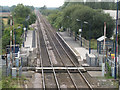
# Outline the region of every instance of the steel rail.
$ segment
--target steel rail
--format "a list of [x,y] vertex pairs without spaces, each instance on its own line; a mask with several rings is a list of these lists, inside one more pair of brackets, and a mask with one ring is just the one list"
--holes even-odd
[[[41,64],[42,72],[42,81],[43,89],[45,90],[45,85],[44,74],[42,61],[41,52],[40,41],[39,37],[38,38],[39,45],[40,57]],[[38,36],[39,36],[39,31],[38,32]],[[38,22],[39,22],[39,21],[38,20]]]
[[[55,71],[53,67],[53,64],[49,55],[49,61],[50,59],[51,66],[53,70],[54,77],[56,82],[56,84],[59,90],[60,90],[60,86],[57,79]],[[47,45],[45,39],[43,35],[43,38],[45,42],[46,46]],[[48,53],[49,51],[47,47],[46,47],[48,55],[50,54]],[[41,30],[43,34],[43,30],[41,28]]]
[[[70,60],[74,65],[76,67],[78,67],[73,61],[67,52],[64,48],[60,41],[58,39],[55,35],[51,29],[51,27],[49,27],[50,31],[51,31],[58,42],[65,52]],[[87,84],[90,89],[93,90],[93,89],[89,82],[88,81],[79,69],[78,70],[79,72],[82,77]],[[45,20],[44,21],[45,23],[47,27],[48,27],[48,26]]]
[[[62,56],[60,54],[53,41],[53,40],[50,35],[48,31],[48,30],[45,29],[45,30],[48,34],[56,50],[59,56],[61,61],[65,67],[67,67],[62,60]],[[71,75],[71,74],[68,69],[66,69],[71,80],[75,88],[78,90],[78,88]],[[44,19],[43,20],[44,22]]]
[[[49,58],[53,72],[55,80],[58,90],[60,90],[60,85],[59,85],[57,77],[55,71],[53,67],[53,64],[51,60],[50,55]],[[46,46],[47,52],[49,56],[49,54],[48,51],[49,52],[47,47]],[[46,45],[46,42],[44,36],[43,37],[43,38],[45,42]],[[41,30],[43,34],[43,30],[41,28]],[[40,21],[40,18],[39,19]]]

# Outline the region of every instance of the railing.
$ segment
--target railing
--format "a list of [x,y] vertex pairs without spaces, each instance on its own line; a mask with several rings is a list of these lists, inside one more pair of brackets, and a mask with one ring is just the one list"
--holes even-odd
[[82,37],[82,46],[86,48],[87,49],[89,49],[89,41]]
[[[81,47],[81,43],[82,43],[82,47],[87,48],[85,49],[89,49],[89,41],[82,37],[79,37],[79,35],[77,35],[77,40]],[[73,37],[75,37],[75,32],[73,32]],[[82,42],[81,41],[82,38]]]

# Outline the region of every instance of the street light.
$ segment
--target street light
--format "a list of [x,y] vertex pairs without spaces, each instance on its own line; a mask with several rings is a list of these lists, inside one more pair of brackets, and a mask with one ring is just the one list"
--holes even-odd
[[81,33],[80,37],[81,39],[81,46],[82,48],[82,21],[78,19],[76,19],[76,21],[81,22],[81,30],[78,31]]
[[[89,55],[91,52],[91,34],[90,36],[91,32],[90,34],[91,24],[87,23],[89,22],[84,21],[83,23],[86,24],[90,25],[89,26]],[[81,21],[81,28],[82,30],[82,21],[78,19],[75,20],[80,21]],[[82,41],[82,40],[81,39],[81,41]],[[82,44],[81,45],[82,47]]]
[[[72,33],[69,26],[68,30],[69,28],[68,33],[70,29],[70,37]],[[67,18],[71,20],[73,19],[68,16],[67,17]]]
[[[90,25],[89,26],[89,55],[91,52],[91,42],[90,37],[91,35],[90,34],[91,24],[87,23],[89,22],[84,21],[83,23],[86,24]],[[82,21],[78,19],[76,19],[76,21],[81,22],[81,29],[82,31]],[[81,48],[82,46],[82,34],[81,36]]]
[[91,24],[85,21],[84,22],[84,23],[89,25],[89,55],[91,52],[91,33],[90,32],[91,28]]

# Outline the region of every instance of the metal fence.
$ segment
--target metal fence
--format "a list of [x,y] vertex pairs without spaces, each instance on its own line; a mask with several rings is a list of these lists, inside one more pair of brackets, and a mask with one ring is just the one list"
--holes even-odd
[[87,49],[89,49],[89,41],[82,37],[82,46],[86,48]]
[[[87,48],[85,49],[89,49],[89,40],[86,40],[86,39],[82,37],[83,38],[79,37],[79,34],[77,37],[77,41],[80,45],[81,47],[81,38],[82,40],[82,47]],[[68,31],[69,35],[74,38],[75,36],[75,32],[72,32]],[[118,45],[118,53],[120,56],[120,45]],[[70,34],[71,32],[71,36]],[[114,51],[114,50],[113,49],[113,51]]]
[[[83,47],[87,49],[89,49],[89,40],[84,39],[86,38],[81,37],[80,38],[78,34],[77,36],[77,41],[80,45],[81,47],[81,43],[82,43],[82,47]],[[72,31],[71,36],[75,37],[75,32],[73,32]],[[82,39],[82,42],[81,41]]]

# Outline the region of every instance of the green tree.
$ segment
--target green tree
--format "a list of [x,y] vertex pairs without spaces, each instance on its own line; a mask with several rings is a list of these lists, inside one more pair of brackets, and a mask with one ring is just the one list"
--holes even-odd
[[[84,38],[85,37],[87,40],[89,37],[89,29],[91,25],[91,28],[92,38],[96,38],[95,39],[103,35],[104,26],[104,22],[108,23],[107,24],[107,37],[111,37],[113,34],[114,26],[114,22],[111,16],[110,18],[110,15],[106,14],[103,12],[101,11],[103,10],[95,10],[86,6],[80,5],[72,5],[68,7],[67,7],[65,11],[64,12],[63,18],[64,22],[63,21],[64,25],[66,25],[64,24],[71,26],[71,29],[76,32],[78,32],[79,28],[81,28],[80,25],[81,27],[81,23],[76,21],[76,19],[78,19],[82,21],[82,24],[85,20],[86,21],[90,24],[83,24],[83,30],[82,34]],[[66,20],[68,15],[69,15],[70,18],[72,18],[72,20],[68,19],[70,20]]]
[[[3,30],[2,42],[3,40],[2,44],[2,48],[5,49],[8,44],[9,46],[10,42],[10,32],[11,28],[9,26],[8,28],[5,28],[4,32]],[[14,24],[14,29],[16,37],[16,44],[21,44],[22,42],[22,38],[21,38],[23,27],[23,25],[17,24],[15,26]],[[21,28],[18,28],[19,27]]]
[[30,14],[30,19],[28,21],[30,25],[33,23],[35,23],[36,19],[36,15],[33,13]]
[[27,7],[22,4],[18,4],[15,9],[14,9],[12,13],[17,23],[22,24],[25,20],[31,13],[31,9]]
[[82,21],[82,24],[85,20],[86,21],[90,24],[83,24],[83,27],[82,36],[87,39],[89,38],[89,29],[91,25],[91,32],[90,30],[92,38],[96,39],[101,36],[103,35],[104,29],[104,22],[108,23],[107,24],[107,37],[109,38],[113,35],[114,25],[115,27],[114,22],[114,20],[110,16],[109,14],[105,14],[101,9],[93,9],[89,7],[78,3],[74,3],[74,4],[69,3],[63,10],[57,11],[57,13],[55,13],[48,15],[48,18],[50,22],[54,27],[59,28],[61,26],[65,26],[63,27],[68,28],[70,27],[72,31],[77,32],[78,32],[79,28],[81,28],[81,22],[77,22],[76,19],[78,19]]
[[120,11],[120,0],[118,4],[118,8]]

